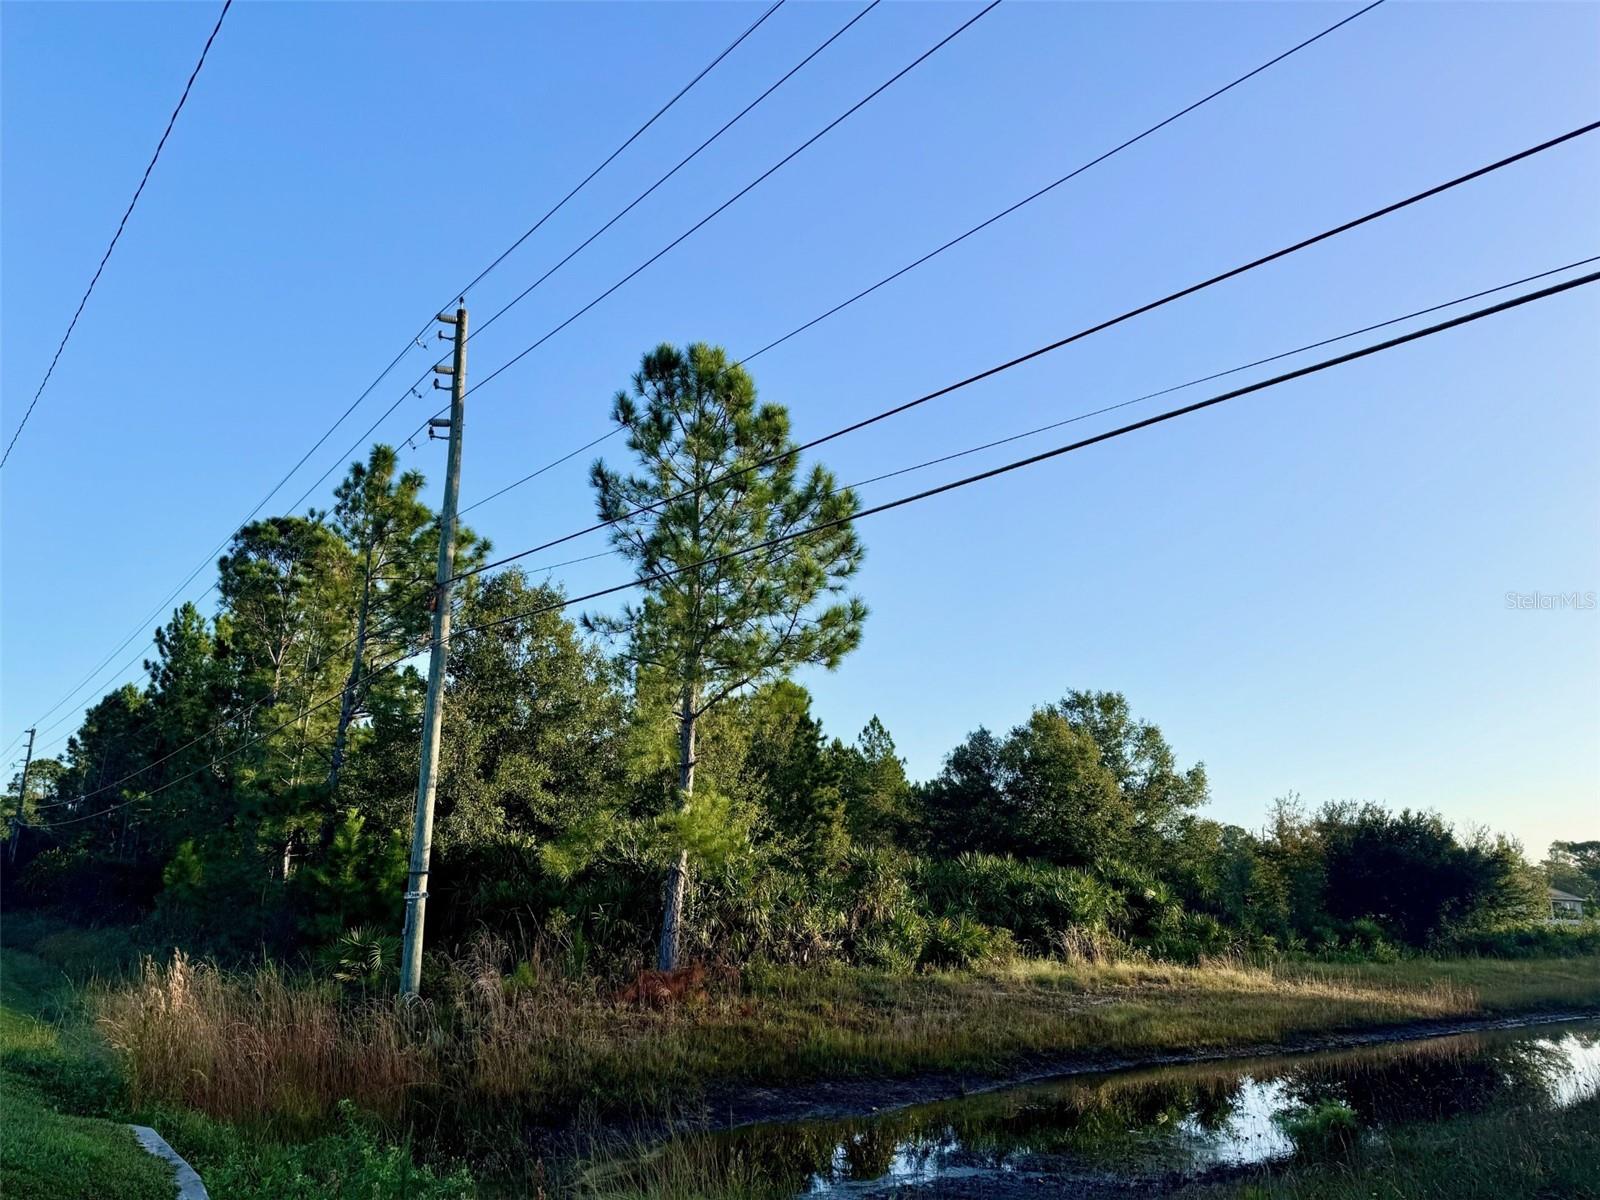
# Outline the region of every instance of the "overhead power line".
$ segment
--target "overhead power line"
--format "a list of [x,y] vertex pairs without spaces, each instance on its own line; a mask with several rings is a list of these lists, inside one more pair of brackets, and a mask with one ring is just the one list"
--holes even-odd
[[477,337],[534,291],[558,271],[709,147],[875,8],[882,0],[870,0],[867,6],[851,17],[833,33],[688,154],[513,298],[477,326],[471,336]]
[[1411,320],[1600,261],[1599,254],[1429,306],[1229,368],[1201,376],[1129,399],[1090,410],[1056,421],[853,482],[841,490],[852,490],[968,456],[1181,391]]
[[[738,360],[735,365],[743,365],[827,319],[888,284],[918,268],[974,235],[1013,214],[1068,182],[1227,93],[1380,6],[1385,0],[1374,1],[1271,58],[1061,176],[874,283]],[[476,502],[473,507],[499,497],[543,473],[547,466]],[[475,336],[531,291],[531,287],[477,328]],[[596,442],[617,434],[621,429],[614,429]],[[555,466],[573,455],[566,455],[549,466]],[[590,448],[590,443],[574,453]]]
[[748,554],[756,553],[997,477],[1279,385],[1362,359],[1598,281],[1600,272],[1590,273],[1407,333],[1256,382],[1107,431],[908,495],[862,509],[851,515],[824,522],[691,563],[650,573],[629,581],[457,630],[455,636],[478,632],[657,582]]
[[[715,132],[598,228],[509,302],[491,315],[474,329],[468,340],[475,338],[585,249],[742,119],[876,7],[882,0],[872,0],[866,7],[854,15]],[[411,396],[421,396],[417,389],[432,373],[430,368],[393,401],[352,444],[346,455],[354,452]],[[400,441],[408,442],[425,432],[429,421],[447,411],[441,408]],[[338,465],[338,460],[310,485],[294,507],[319,486]],[[602,441],[602,436],[558,459],[554,466]],[[542,469],[525,477],[514,486],[519,486],[542,474]],[[529,230],[529,235],[557,210],[553,209]]]
[[[454,636],[486,631],[667,579],[743,556],[759,553],[863,519],[945,494],[1258,392],[1397,348],[1600,280],[1600,271],[1559,283],[1265,379],[1101,433],[852,513],[687,564],[652,572],[620,584],[541,605],[456,630]],[[293,718],[157,788],[108,808],[32,828],[45,829],[75,824],[136,803],[220,763],[271,735],[297,723],[311,712],[336,701],[343,689],[309,705]],[[371,671],[374,676],[390,669],[417,653],[414,647],[401,656]]]
[[670,242],[519,353],[469,388],[469,395],[500,375],[618,290],[738,201],[802,153],[911,72],[997,7],[1002,0],[991,0],[985,6],[823,127]]
[[586,176],[461,289],[455,295],[464,296],[513,253],[660,118],[781,7],[785,0],[777,0],[752,23]]
[[738,365],[744,365],[847,308],[989,227],[1195,111],[1378,7],[1385,1],[1374,1],[1288,49],[1061,176],[839,303],[740,359]]
[[609,527],[735,477],[749,473],[867,427],[997,375],[1127,321],[1372,222],[1599,129],[1597,120],[1313,235],[1135,307],[964,378],[858,420],[756,462],[729,472],[697,488],[692,488],[511,555],[481,565],[461,574],[458,579],[485,572]]
[[[405,346],[342,412],[328,428],[261,499],[244,518],[154,609],[151,614],[143,620],[89,672],[85,678],[47,711],[39,720],[45,719],[78,694],[103,672],[104,668],[115,658],[159,616],[186,589],[196,576],[209,567],[237,533],[246,526],[324,444],[328,439],[344,422],[383,382],[414,348],[428,349],[422,339],[432,326],[431,316],[429,322],[408,340]],[[575,186],[462,288],[448,299],[453,300],[456,295],[464,295],[485,278],[503,262],[534,233],[559,211],[670,109],[781,7],[785,0],[777,0],[720,52],[715,57],[612,151]],[[342,463],[343,459],[360,448],[362,441],[358,441],[313,484],[291,507],[291,511],[297,510],[300,504]],[[431,374],[431,363],[429,369],[408,389],[407,394]],[[379,420],[386,418],[398,405],[398,400]],[[224,15],[233,0],[229,0],[224,6]],[[369,435],[377,426],[376,421],[364,437]],[[127,668],[122,668],[112,676],[119,675]],[[213,30],[213,40],[217,30]]]
[[[851,491],[966,457],[1155,399],[1356,337],[1518,287],[1600,261],[1599,254],[1473,292],[1234,366],[1189,379],[1135,397],[1074,414],[1064,418],[867,477],[833,489],[829,495],[842,491]],[[573,559],[534,565],[531,569],[546,573],[562,567],[619,555],[622,551],[613,549]]]
[[194,67],[127,207],[66,329],[43,378],[0,459],[0,469],[4,466],[48,383],[97,283],[122,235],[193,87],[233,1],[224,0],[221,11]]

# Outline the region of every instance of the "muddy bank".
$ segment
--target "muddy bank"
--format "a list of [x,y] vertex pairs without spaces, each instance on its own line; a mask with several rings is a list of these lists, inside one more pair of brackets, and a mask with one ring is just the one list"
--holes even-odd
[[[959,1098],[1073,1075],[1336,1050],[1494,1030],[1511,1029],[1600,1018],[1600,1009],[1583,1009],[1405,1023],[1290,1038],[1282,1042],[1153,1053],[1145,1056],[1093,1055],[1034,1056],[1021,1060],[1012,1070],[995,1073],[932,1072],[909,1077],[840,1079],[768,1086],[747,1085],[713,1090],[697,1120],[678,1124],[682,1130],[723,1131],[749,1125],[863,1117],[920,1104]],[[1090,1186],[1092,1181],[1078,1180],[1078,1186]]]

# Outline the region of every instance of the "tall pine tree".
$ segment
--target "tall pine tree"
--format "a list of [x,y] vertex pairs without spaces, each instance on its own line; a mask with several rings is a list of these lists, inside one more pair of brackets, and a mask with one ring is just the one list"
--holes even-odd
[[[864,553],[847,519],[857,508],[856,498],[819,465],[801,476],[785,409],[757,402],[753,380],[718,348],[696,343],[682,350],[664,344],[645,356],[630,391],[617,394],[612,415],[629,429],[628,446],[638,459],[637,473],[618,472],[597,461],[592,473],[600,517],[613,524],[613,542],[646,577],[667,574],[648,583],[644,599],[615,616],[588,618],[590,627],[626,640],[625,656],[640,688],[660,688],[672,697],[678,729],[679,834],[666,881],[658,955],[660,970],[676,967],[695,822],[706,821],[711,805],[695,806],[696,721],[729,696],[810,663],[834,668],[859,642],[866,611],[860,599],[843,594]],[[739,554],[770,539],[823,524],[832,527],[769,549]]]

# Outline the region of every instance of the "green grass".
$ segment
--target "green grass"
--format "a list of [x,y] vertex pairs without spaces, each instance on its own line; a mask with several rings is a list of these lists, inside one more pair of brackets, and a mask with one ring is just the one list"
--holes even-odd
[[1369,1141],[1342,1160],[1291,1165],[1246,1181],[1186,1189],[1181,1200],[1592,1200],[1600,1196],[1600,1096],[1559,1111],[1530,1108],[1460,1118],[1431,1125],[1408,1126]]
[[131,1106],[121,1069],[82,1011],[82,994],[68,979],[93,977],[126,962],[115,933],[39,927],[30,940],[38,954],[16,948],[10,927],[0,959],[0,1195],[6,1200],[171,1200],[174,1190],[171,1170],[139,1147],[124,1123],[130,1120],[156,1128],[198,1171],[217,1200],[461,1200],[474,1194],[472,1180],[459,1170],[436,1171],[415,1165],[409,1144],[386,1137],[381,1129],[346,1105],[314,1136],[298,1141],[282,1141],[265,1130],[238,1127],[174,1106]]
[[482,961],[460,969],[434,1003],[419,1010],[398,1008],[386,997],[352,1005],[331,986],[269,968],[239,975],[180,959],[98,999],[101,1028],[127,1058],[135,1099],[188,1106],[222,1119],[304,1129],[330,1116],[342,1098],[398,1124],[412,1118],[467,1129],[504,1119],[561,1122],[579,1108],[605,1116],[685,1114],[701,1099],[745,1086],[942,1072],[998,1073],[1045,1060],[1236,1050],[1340,1031],[1513,1012],[1600,1007],[1600,958],[1519,961],[1405,962],[1384,965],[1172,966],[1145,964],[1079,965],[1029,961],[981,972],[896,975],[848,969],[753,969],[665,1012],[622,1004],[591,981],[499,975]]
[[[274,969],[234,974],[193,962],[72,993],[62,976],[114,975],[128,955],[112,933],[29,928],[31,953],[17,951],[9,916],[0,993],[0,1047],[9,1127],[0,1187],[5,1196],[145,1195],[118,1173],[162,1170],[104,1117],[152,1124],[199,1170],[218,1197],[257,1200],[335,1195],[374,1200],[470,1197],[475,1186],[459,1169],[420,1167],[400,1133],[413,1123],[427,1130],[431,1154],[460,1153],[499,1176],[536,1169],[520,1136],[529,1121],[561,1122],[579,1111],[602,1118],[692,1112],[700,1099],[744,1087],[954,1071],[998,1073],[1043,1059],[1238,1049],[1332,1032],[1470,1016],[1600,1007],[1600,958],[1413,960],[1384,964],[1081,964],[1023,961],[977,973],[892,974],[850,969],[753,968],[666,1012],[625,1006],[597,982],[526,970],[498,977],[492,963],[458,967],[424,1009],[399,1009],[385,997],[354,1005],[335,987]],[[104,1164],[60,1148],[70,1135],[89,1138]],[[85,1184],[77,1191],[43,1191],[57,1178]],[[484,1153],[494,1145],[511,1148],[506,1159]]]
[[[103,1117],[118,1104],[119,1079],[112,1067],[70,1043],[55,1024],[40,1017],[57,1003],[62,981],[40,958],[20,952],[5,951],[0,963],[0,1120],[5,1134],[0,1142],[0,1194],[11,1200],[94,1200],[114,1196],[124,1200],[170,1200],[174,1193],[171,1169],[144,1152],[125,1125]],[[86,1109],[100,1109],[101,1116],[71,1115]]]

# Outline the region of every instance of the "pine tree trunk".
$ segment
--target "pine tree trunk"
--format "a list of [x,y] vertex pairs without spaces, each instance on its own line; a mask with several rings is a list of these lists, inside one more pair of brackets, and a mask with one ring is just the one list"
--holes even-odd
[[330,796],[336,791],[345,756],[349,728],[354,716],[363,667],[371,590],[371,558],[369,553],[359,608],[352,666],[343,691],[327,780],[327,786]]
[[[688,850],[680,850],[673,866],[669,869],[664,890],[664,913],[658,949],[658,970],[673,971],[678,965],[682,911],[687,888]],[[679,750],[679,779],[683,805],[686,809],[692,797],[694,786],[696,730],[695,699],[692,689],[685,688],[680,719]]]

